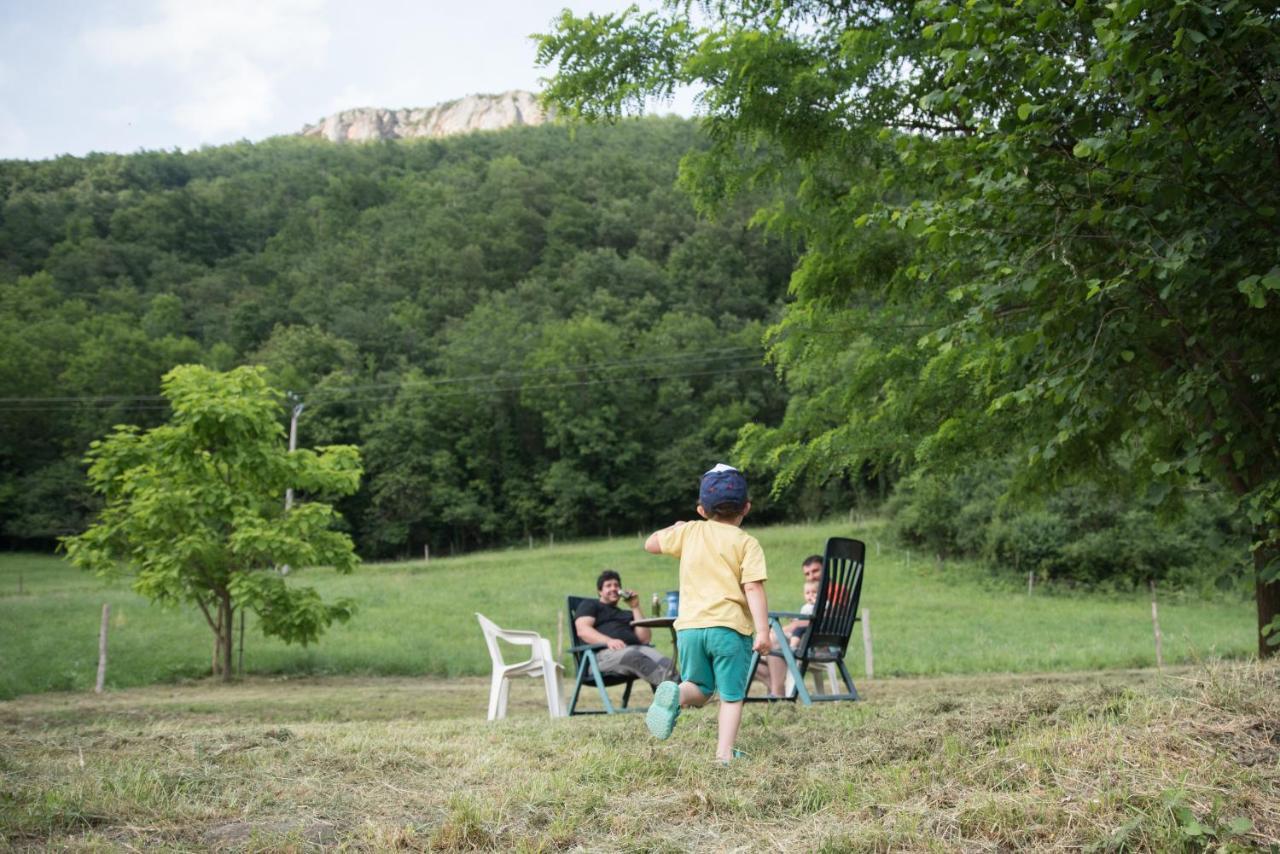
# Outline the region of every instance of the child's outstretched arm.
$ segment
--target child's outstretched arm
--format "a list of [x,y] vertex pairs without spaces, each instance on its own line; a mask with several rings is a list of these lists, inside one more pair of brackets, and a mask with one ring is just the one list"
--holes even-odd
[[677,521],[672,525],[654,532],[648,537],[644,545],[645,550],[652,554],[662,554],[660,539],[661,534],[665,531],[681,527],[687,523],[684,521]]
[[763,581],[752,581],[741,584],[752,616],[755,629],[753,649],[763,655],[767,654],[771,650],[770,631],[768,613],[768,606]]

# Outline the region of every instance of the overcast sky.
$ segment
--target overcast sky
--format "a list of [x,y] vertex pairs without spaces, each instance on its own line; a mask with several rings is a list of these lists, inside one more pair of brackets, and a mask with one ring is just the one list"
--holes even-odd
[[[534,67],[535,48],[528,34],[548,31],[550,21],[566,6],[579,13],[622,10],[629,0],[173,0],[0,0],[0,158],[38,159],[93,151],[132,152],[142,149],[184,149],[295,132],[329,114],[352,107],[424,107],[469,94],[538,88],[539,70]],[[691,113],[687,101],[659,110]],[[642,9],[658,5],[641,0]]]

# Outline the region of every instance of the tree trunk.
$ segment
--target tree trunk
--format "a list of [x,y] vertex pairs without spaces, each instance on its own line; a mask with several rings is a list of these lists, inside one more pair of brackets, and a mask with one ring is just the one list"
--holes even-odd
[[219,603],[220,615],[219,623],[221,630],[221,671],[222,681],[227,682],[232,680],[234,625],[234,612],[229,594],[224,593],[220,597]]
[[229,593],[217,593],[216,605],[219,620],[214,623],[214,676],[221,676],[224,682],[232,681],[233,650],[237,645],[233,643],[236,636],[236,610],[232,605],[232,598]]
[[222,613],[220,609],[216,609],[217,619],[211,626],[215,636],[214,640],[212,653],[211,672],[211,676],[218,676],[220,672],[221,652],[223,640]]
[[1262,631],[1280,616],[1280,577],[1264,582],[1264,576],[1270,563],[1280,559],[1280,544],[1273,540],[1267,541],[1267,531],[1261,531],[1257,533],[1258,538],[1265,541],[1254,552],[1256,595],[1258,622],[1258,651],[1259,659],[1265,659],[1280,654],[1280,645],[1267,643],[1275,638],[1274,632],[1269,636],[1264,636]]

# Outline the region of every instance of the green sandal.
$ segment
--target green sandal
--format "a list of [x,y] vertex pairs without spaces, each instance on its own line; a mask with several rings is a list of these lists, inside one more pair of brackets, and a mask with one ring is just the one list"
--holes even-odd
[[740,750],[735,748],[732,752],[732,759],[717,759],[716,763],[721,766],[729,766],[731,762],[735,762],[749,758],[747,754]]
[[647,727],[656,738],[663,740],[669,738],[673,730],[680,711],[679,702],[679,687],[675,682],[667,681],[660,684],[656,690],[653,701],[646,713],[645,719]]

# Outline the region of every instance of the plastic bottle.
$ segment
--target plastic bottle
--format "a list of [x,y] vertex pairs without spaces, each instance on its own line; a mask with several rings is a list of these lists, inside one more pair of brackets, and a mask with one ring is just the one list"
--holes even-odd
[[659,595],[655,592],[652,597],[651,611],[652,617],[657,617],[661,616],[661,601]]

